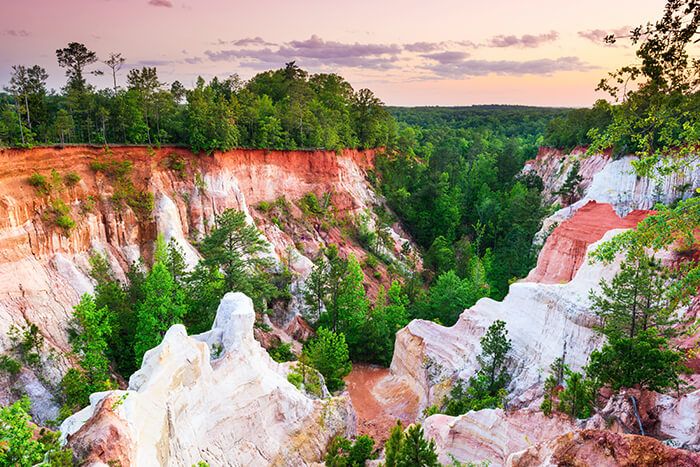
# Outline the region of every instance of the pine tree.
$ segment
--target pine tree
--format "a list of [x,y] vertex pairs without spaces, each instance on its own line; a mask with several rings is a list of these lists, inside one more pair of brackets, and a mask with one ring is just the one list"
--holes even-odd
[[184,305],[184,294],[182,290],[177,288],[166,266],[162,262],[157,262],[146,276],[143,286],[143,292],[146,298],[136,306],[137,322],[134,348],[136,365],[140,366],[145,352],[159,344],[169,327],[180,322],[185,314],[186,309]]
[[428,443],[424,438],[422,426],[418,423],[411,426],[404,435],[401,445],[397,455],[396,467],[439,467],[437,452],[435,450],[435,441],[431,439]]

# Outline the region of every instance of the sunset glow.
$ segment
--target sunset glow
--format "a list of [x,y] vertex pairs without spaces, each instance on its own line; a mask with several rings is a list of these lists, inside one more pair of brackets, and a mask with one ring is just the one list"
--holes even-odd
[[[120,52],[129,60],[120,77],[123,86],[128,67],[156,66],[163,82],[178,80],[190,88],[197,77],[227,76],[236,72],[245,80],[261,70],[277,68],[292,60],[311,72],[339,72],[356,88],[369,87],[388,105],[461,105],[495,103],[558,106],[589,106],[603,95],[594,91],[597,82],[609,71],[634,59],[632,49],[625,44],[610,46],[602,43],[601,37],[608,32],[620,32],[658,17],[665,4],[662,0],[565,2],[551,0],[482,2],[450,0],[433,2],[360,0],[349,3],[316,0],[236,2],[217,0],[72,0],[58,2],[46,0],[4,1],[0,23],[0,82],[7,83],[12,64],[42,64],[50,74],[49,86],[57,89],[65,84],[64,72],[56,64],[55,50],[72,41],[82,42],[102,58],[111,52]],[[111,76],[89,77],[96,87],[109,87]]]

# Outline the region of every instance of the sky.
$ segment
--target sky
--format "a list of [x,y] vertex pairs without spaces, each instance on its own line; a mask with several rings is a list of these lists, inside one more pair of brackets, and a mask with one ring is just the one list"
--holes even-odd
[[[341,74],[356,89],[369,88],[387,105],[409,106],[432,105],[516,104],[562,107],[589,107],[605,94],[594,90],[600,79],[621,66],[635,62],[634,49],[625,39],[608,46],[601,39],[608,33],[626,34],[632,27],[660,18],[666,0],[589,0],[582,2],[567,0],[357,0],[341,2],[333,0],[0,0],[0,85],[7,85],[12,65],[42,65],[49,74],[48,87],[58,89],[66,83],[64,70],[58,67],[55,51],[71,42],[82,42],[103,61],[113,52],[120,52],[128,60],[118,76],[118,84],[124,87],[128,68],[156,65],[161,82],[179,81],[191,88],[199,75],[208,79],[236,74],[247,80],[260,71],[279,68],[291,60],[310,72],[333,72]],[[112,77],[106,65],[98,63],[87,69],[104,71],[106,75],[87,78],[98,88],[111,87]]]

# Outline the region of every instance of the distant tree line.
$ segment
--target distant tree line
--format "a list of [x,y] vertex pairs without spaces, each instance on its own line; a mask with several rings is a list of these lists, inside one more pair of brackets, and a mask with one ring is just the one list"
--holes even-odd
[[[187,89],[178,81],[162,83],[155,66],[128,70],[125,87],[118,86],[118,76],[126,61],[120,53],[113,53],[101,63],[96,54],[81,43],[72,42],[65,48],[56,50],[57,63],[66,70],[67,82],[59,93],[46,89],[47,73],[41,66],[12,66],[11,78],[0,95],[0,145],[19,146],[60,143],[115,144],[185,144],[195,151],[227,150],[236,147],[247,147],[276,149],[325,148],[329,149],[388,146],[395,137],[395,124],[379,99],[368,89],[353,90],[352,86],[337,74],[309,74],[291,61],[282,69],[260,73],[245,83],[236,74],[222,80],[215,78],[208,82],[198,77],[194,89]],[[104,74],[97,67],[100,63],[112,77],[113,87],[98,90],[86,80],[86,74]]]

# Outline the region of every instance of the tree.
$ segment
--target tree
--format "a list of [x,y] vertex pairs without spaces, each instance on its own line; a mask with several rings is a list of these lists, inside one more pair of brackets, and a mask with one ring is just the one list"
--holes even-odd
[[[85,80],[83,76],[83,71],[85,67],[97,61],[97,56],[95,52],[88,50],[84,44],[74,42],[70,42],[66,48],[56,50],[56,53],[59,66],[66,69],[66,75],[69,79],[68,82],[68,88],[81,92],[85,90],[86,86]],[[101,72],[93,72],[93,74],[101,74]]]
[[566,377],[564,381],[565,385],[565,389],[559,393],[560,402],[557,406],[558,410],[568,414],[575,418],[581,419],[590,417],[597,390],[598,389],[593,381],[585,379],[581,373],[571,371],[565,365],[565,370]]
[[121,53],[110,53],[108,59],[102,62],[111,69],[113,77],[113,88],[115,95],[118,89],[117,85],[116,76],[117,72],[121,69],[126,60]]
[[642,331],[654,328],[665,337],[674,337],[674,325],[677,321],[673,316],[678,305],[669,294],[676,276],[661,266],[658,260],[648,256],[644,251],[634,250],[627,255],[627,259],[620,266],[620,270],[609,283],[604,280],[600,281],[600,294],[591,289],[592,310],[602,319],[603,325],[598,330],[611,340],[626,336],[633,339]]
[[553,195],[561,196],[565,206],[572,204],[575,199],[577,194],[580,195],[579,184],[583,179],[579,173],[580,164],[579,160],[575,160],[570,168],[566,179],[559,190],[555,191]]
[[420,423],[416,423],[408,428],[407,432],[405,433],[396,457],[396,467],[439,467],[437,452],[435,452],[435,442],[431,439],[429,442],[424,439],[424,433]]
[[481,366],[475,376],[469,378],[469,383],[466,387],[460,380],[450,392],[450,396],[443,399],[444,413],[455,416],[471,410],[480,410],[486,408],[503,407],[506,394],[505,389],[511,377],[507,372],[506,357],[512,346],[511,341],[507,337],[506,323],[498,319],[490,325],[485,334],[480,340],[482,349],[481,353],[477,356],[477,360]]
[[145,352],[159,344],[166,332],[172,325],[180,322],[186,312],[184,292],[177,288],[165,264],[156,262],[146,276],[143,286],[144,300],[136,305],[136,311],[137,319],[134,348],[136,365],[140,366]]
[[506,357],[512,346],[511,340],[507,338],[506,322],[497,319],[488,329],[485,335],[480,340],[482,351],[477,359],[481,366],[481,372],[488,376],[488,389],[491,394],[494,394],[501,388],[505,387],[509,379],[506,366]]
[[334,391],[344,388],[343,378],[350,373],[352,367],[349,358],[348,346],[342,333],[335,333],[325,328],[321,327],[317,332],[316,337],[308,343],[304,351],[308,358],[309,363],[323,375],[325,379],[326,385],[330,391]]
[[590,362],[587,368],[587,374],[601,385],[607,385],[614,391],[618,391],[624,387],[633,387],[637,385],[650,391],[665,392],[672,389],[678,390],[687,386],[681,378],[679,374],[690,372],[684,364],[684,354],[672,348],[667,338],[660,336],[654,327],[644,331],[640,331],[635,337],[620,337],[610,339],[608,344],[593,352],[590,357]]
[[621,263],[621,268],[609,284],[604,280],[600,282],[601,295],[591,291],[592,308],[602,320],[602,325],[597,330],[606,337],[607,343],[602,349],[592,352],[588,372],[589,376],[616,391],[623,387],[632,387],[636,385],[659,392],[683,386],[679,374],[688,370],[682,365],[683,355],[672,348],[669,338],[674,337],[675,312],[682,300],[677,299],[677,282],[669,271],[663,269],[656,260],[637,247],[629,249],[625,262]]
[[[44,428],[35,433],[36,426],[32,423],[29,412],[32,403],[26,395],[13,404],[0,408],[0,467],[29,467],[40,464],[44,459],[45,453],[59,450],[58,441],[58,434],[47,432]],[[51,465],[64,465],[51,463]]]
[[261,312],[264,308],[266,299],[276,296],[276,291],[267,278],[266,270],[271,264],[269,259],[264,256],[269,248],[266,240],[255,226],[246,219],[245,213],[232,209],[228,209],[216,217],[215,226],[208,235],[201,241],[199,248],[203,258],[201,265],[202,273],[207,272],[212,281],[223,280],[221,288],[225,291],[241,291],[253,299],[256,309]]
[[79,363],[80,369],[71,368],[61,381],[61,386],[65,403],[62,409],[62,415],[68,415],[89,404],[89,395],[93,393],[112,389],[114,385],[110,378],[108,352],[108,338],[112,331],[110,324],[109,309],[105,306],[98,309],[92,296],[86,294],[81,297],[80,302],[74,309],[70,332],[72,336],[71,342],[74,355]]
[[390,435],[385,444],[385,467],[396,467],[398,454],[400,449],[404,434],[404,428],[400,419],[396,421],[396,425],[391,428]]
[[372,438],[366,435],[361,435],[352,443],[346,438],[338,436],[334,437],[329,446],[325,458],[325,465],[329,467],[361,467],[365,466],[365,461],[377,457],[372,453],[375,442]]
[[141,70],[135,69],[130,70],[127,77],[128,86],[130,90],[134,90],[140,98],[141,104],[147,130],[148,143],[151,144],[150,128],[149,123],[149,109],[153,101],[153,96],[162,84],[158,79],[156,67],[150,67],[144,66]]
[[324,303],[327,298],[328,290],[329,265],[322,253],[314,262],[312,270],[305,282],[303,294],[306,305],[310,308],[309,314],[306,316],[307,320],[315,321],[319,318],[324,308]]

